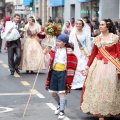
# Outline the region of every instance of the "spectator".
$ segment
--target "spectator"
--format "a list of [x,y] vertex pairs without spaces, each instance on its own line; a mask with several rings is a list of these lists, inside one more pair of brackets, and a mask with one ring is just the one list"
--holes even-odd
[[[0,23],[0,34],[1,32],[3,27],[3,20],[1,20]],[[1,53],[2,44],[1,33],[0,35],[0,51]]]
[[99,29],[99,25],[98,18],[92,18],[92,22],[93,28],[92,36],[95,37],[100,34]]
[[42,19],[40,18],[38,18],[37,21],[41,26],[42,24]]
[[92,18],[93,29],[96,30],[94,29],[99,29],[99,25],[98,18]]
[[120,29],[119,25],[117,21],[116,22],[115,20],[114,25],[116,29],[116,32],[120,39]]
[[53,21],[50,15],[49,17],[48,23],[49,21],[49,23],[53,23]]
[[120,29],[120,18],[118,21],[118,26]]
[[62,33],[67,34],[69,36],[72,29],[71,23],[68,21],[66,21],[63,26],[62,29]]
[[57,16],[55,22],[56,23],[62,25],[62,23],[61,18],[60,20]]
[[93,27],[90,21],[88,16],[86,16],[82,18],[84,19],[82,20],[86,21],[84,22],[88,24],[91,30],[91,34],[93,31]]
[[119,25],[117,21],[115,21],[114,24],[117,30],[119,27]]
[[75,20],[73,16],[71,19],[71,25],[73,28],[75,24]]

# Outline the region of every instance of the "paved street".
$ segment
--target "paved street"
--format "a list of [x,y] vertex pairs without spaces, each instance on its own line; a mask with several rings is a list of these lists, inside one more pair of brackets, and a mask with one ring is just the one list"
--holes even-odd
[[[21,76],[20,76],[16,74],[13,76],[11,76],[9,70],[8,71],[7,58],[7,53],[3,52],[4,53],[0,53],[0,120],[56,120],[58,119],[56,115],[54,115],[55,103],[50,94],[44,88],[45,84],[45,80],[47,71],[41,71],[38,78],[37,82],[33,91],[29,105],[25,115],[24,118],[22,117],[24,112],[25,107],[29,97],[36,74],[26,74],[25,71],[21,71]],[[98,117],[94,117],[87,115],[83,113],[79,110],[79,105],[81,90],[72,90],[71,94],[67,96],[67,101],[68,99],[67,106],[65,112],[66,114],[66,118],[63,120],[98,120]],[[108,118],[105,120],[119,120],[120,118],[119,116],[119,118],[115,117],[117,118]]]

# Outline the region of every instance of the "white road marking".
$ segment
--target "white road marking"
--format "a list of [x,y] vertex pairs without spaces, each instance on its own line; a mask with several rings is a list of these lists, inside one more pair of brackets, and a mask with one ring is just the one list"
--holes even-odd
[[51,103],[45,103],[53,110],[55,110],[57,108]]
[[[32,93],[1,93],[0,92],[0,96],[8,96],[11,95],[9,96],[18,95],[30,95]],[[32,95],[36,95],[40,98],[45,98],[42,94],[37,91],[37,90],[34,89],[29,91],[33,93],[32,94]],[[0,111],[0,113],[1,113],[13,111],[13,108],[1,107],[0,108],[1,109],[6,109],[2,111]],[[57,108],[51,103],[45,103],[53,110],[55,110]],[[20,75],[16,74],[14,74],[14,77],[22,77]],[[2,67],[8,68],[8,65],[4,64],[1,64],[4,66]],[[65,117],[64,120],[71,120],[67,117]],[[3,61],[0,61],[0,63],[4,63]],[[23,84],[24,82],[22,81],[21,83]],[[28,84],[25,86],[29,85],[31,84]],[[8,71],[10,71],[9,68]],[[25,84],[26,84],[27,83],[25,83]]]
[[[56,107],[51,103],[46,103],[52,110],[56,110]],[[66,115],[65,118],[62,120],[70,120]]]
[[14,77],[18,78],[21,77],[20,75],[16,74],[14,74]]
[[[30,95],[31,93],[29,92],[25,92],[27,93],[0,93],[0,96],[12,96],[17,95],[15,96],[20,95]],[[35,93],[33,93],[31,94],[35,95]]]
[[25,86],[30,86],[30,84],[26,81],[21,81],[21,83]]
[[66,117],[62,120],[71,120],[67,117]]
[[45,98],[43,95],[36,90],[35,89],[31,89],[30,92],[35,94],[40,98]]
[[13,108],[4,107],[0,107],[0,109],[6,109],[2,111],[0,111],[0,113],[1,113],[13,111]]
[[7,64],[3,64],[2,65],[4,68],[8,68],[8,65]]
[[42,94],[38,93],[40,94],[35,94],[40,98],[45,98]]

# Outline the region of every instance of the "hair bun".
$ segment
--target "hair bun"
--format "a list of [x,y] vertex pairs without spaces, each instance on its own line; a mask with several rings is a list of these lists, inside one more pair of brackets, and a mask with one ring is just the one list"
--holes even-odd
[[116,34],[116,29],[111,19],[103,19],[103,21],[105,21],[108,29],[110,33],[112,33]]

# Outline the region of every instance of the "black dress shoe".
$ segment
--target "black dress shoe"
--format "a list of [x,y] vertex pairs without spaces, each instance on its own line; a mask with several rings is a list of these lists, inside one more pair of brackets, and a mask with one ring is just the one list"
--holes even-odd
[[29,70],[26,70],[26,73],[29,73]]
[[11,75],[14,75],[14,71],[11,71]]
[[16,73],[20,74],[20,72],[17,68],[16,71]]
[[31,74],[34,74],[34,71],[31,71]]

